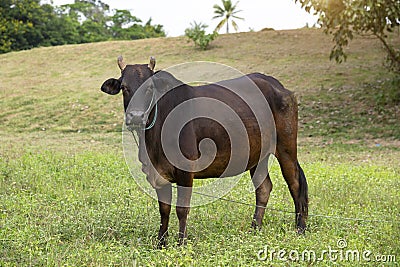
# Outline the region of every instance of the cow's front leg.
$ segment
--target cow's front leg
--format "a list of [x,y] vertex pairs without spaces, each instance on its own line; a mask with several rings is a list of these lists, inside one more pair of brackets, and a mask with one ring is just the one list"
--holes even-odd
[[179,220],[179,224],[178,245],[183,245],[186,243],[187,233],[187,218],[189,213],[190,207],[190,202],[192,193],[193,175],[185,175],[184,183],[178,183],[176,212]]
[[172,187],[170,183],[168,183],[161,188],[156,190],[158,198],[159,206],[159,210],[161,218],[161,220],[159,232],[158,237],[158,243],[157,247],[162,248],[166,246],[167,244],[168,229],[169,217],[171,209],[172,193]]

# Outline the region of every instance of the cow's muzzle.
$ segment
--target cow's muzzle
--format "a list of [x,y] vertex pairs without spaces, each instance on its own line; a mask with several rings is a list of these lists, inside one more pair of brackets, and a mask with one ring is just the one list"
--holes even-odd
[[130,112],[126,114],[125,122],[128,129],[130,130],[134,130],[134,129],[143,127],[145,124],[146,123],[145,112],[141,111],[130,111]]

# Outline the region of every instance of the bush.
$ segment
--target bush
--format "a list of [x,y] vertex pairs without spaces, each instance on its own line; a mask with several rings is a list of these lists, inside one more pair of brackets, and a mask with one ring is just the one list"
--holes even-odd
[[219,34],[215,31],[211,34],[206,34],[205,31],[208,26],[204,24],[195,22],[192,24],[191,22],[191,28],[187,28],[185,31],[185,36],[186,36],[195,43],[195,47],[197,47],[203,50],[205,50],[209,47],[209,43],[215,39],[218,35]]

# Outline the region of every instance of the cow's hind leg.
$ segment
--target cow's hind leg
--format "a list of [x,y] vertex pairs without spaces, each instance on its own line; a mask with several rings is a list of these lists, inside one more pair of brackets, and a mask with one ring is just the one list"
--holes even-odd
[[304,233],[306,226],[306,221],[308,214],[308,187],[306,179],[304,173],[299,164],[297,160],[296,152],[296,148],[289,149],[286,147],[278,145],[277,154],[277,158],[279,162],[283,176],[288,186],[295,205],[295,211],[296,215],[295,217],[297,229],[298,233]]
[[171,209],[172,193],[172,187],[170,183],[168,183],[168,184],[159,189],[156,190],[158,198],[159,206],[159,210],[161,218],[160,228],[159,230],[158,239],[158,243],[157,247],[160,248],[165,247],[167,243],[168,227],[170,213]]

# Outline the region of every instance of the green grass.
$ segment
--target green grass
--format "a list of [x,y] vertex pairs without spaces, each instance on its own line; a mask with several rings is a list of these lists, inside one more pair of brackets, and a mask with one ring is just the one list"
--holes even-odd
[[[84,152],[73,155],[30,151],[16,158],[5,157],[0,166],[1,174],[1,200],[0,257],[3,265],[66,265],[70,266],[93,265],[130,265],[134,262],[140,265],[236,265],[258,265],[257,252],[267,245],[271,248],[303,251],[314,250],[317,254],[330,247],[335,248],[339,239],[346,239],[349,249],[369,250],[378,255],[399,255],[399,223],[398,218],[400,203],[398,196],[399,182],[397,178],[400,168],[394,164],[382,166],[379,162],[350,164],[343,159],[332,164],[333,159],[317,160],[304,164],[310,187],[310,217],[308,221],[308,230],[305,236],[296,236],[294,229],[291,198],[275,163],[271,172],[274,188],[264,222],[264,228],[259,232],[250,232],[250,225],[253,208],[223,201],[192,209],[189,220],[189,245],[183,248],[177,247],[177,219],[173,215],[170,224],[170,246],[163,251],[156,250],[156,231],[159,220],[156,201],[141,192],[137,187],[120,156],[114,153]],[[248,189],[249,178],[247,174],[227,198],[253,204],[254,196]],[[363,219],[367,221],[343,220],[335,216]],[[324,157],[318,149],[313,151],[313,155]],[[351,267],[355,262],[340,262]],[[370,153],[362,149],[357,154]],[[335,217],[321,217],[312,215],[326,215]],[[329,263],[328,259],[321,263]]]
[[[382,66],[383,52],[378,42],[366,37],[358,37],[350,44],[348,61],[340,66],[327,60],[332,42],[319,30],[302,30],[221,35],[207,51],[197,51],[183,38],[174,38],[113,42],[43,48],[0,55],[0,204],[0,266],[270,266],[334,266],[375,265],[397,266],[400,260],[399,183],[400,138],[398,80]],[[159,217],[157,201],[142,193],[131,176],[124,160],[121,141],[122,101],[120,96],[112,97],[99,92],[100,85],[106,78],[119,76],[116,57],[122,53],[128,62],[145,63],[150,55],[156,56],[158,69],[193,60],[210,60],[230,65],[245,73],[257,71],[275,76],[288,88],[296,92],[299,100],[299,158],[309,183],[310,213],[307,233],[300,237],[295,232],[293,206],[287,187],[275,163],[270,171],[274,186],[261,232],[250,231],[253,207],[220,200],[191,210],[188,225],[189,239],[186,247],[176,247],[178,224],[175,214],[171,215],[169,245],[165,250],[156,250]],[[361,251],[370,250],[374,255],[396,255],[396,262],[387,263],[346,261],[330,262],[327,256],[320,262],[295,261],[283,262],[275,254],[273,261],[259,261],[256,254],[264,248],[291,251],[314,250],[319,257],[324,250],[335,249],[340,238],[346,240],[348,249]],[[255,195],[249,191],[249,178],[247,173],[227,198],[253,204]]]

